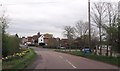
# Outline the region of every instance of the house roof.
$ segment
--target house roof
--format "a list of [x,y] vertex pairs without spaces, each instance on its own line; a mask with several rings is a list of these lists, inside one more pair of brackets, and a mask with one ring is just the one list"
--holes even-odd
[[38,39],[40,37],[38,35],[34,35],[33,38],[34,39]]

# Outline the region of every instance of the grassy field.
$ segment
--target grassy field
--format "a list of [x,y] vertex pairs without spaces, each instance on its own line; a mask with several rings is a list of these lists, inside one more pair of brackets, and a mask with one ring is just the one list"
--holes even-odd
[[0,58],[0,71],[2,70],[2,60]]
[[120,56],[118,57],[114,57],[106,56],[94,55],[93,53],[87,54],[82,53],[84,52],[78,51],[67,51],[55,50],[55,51],[59,52],[66,53],[74,55],[83,57],[95,60],[107,63],[115,65],[120,67]]
[[[11,60],[7,61],[3,61],[2,63],[3,67],[3,71],[7,71],[8,69],[17,69],[13,71],[17,71],[20,69],[23,69],[29,65],[30,63],[31,65],[31,62],[35,59],[36,55],[36,54],[33,49],[27,49],[29,50],[28,54],[27,52],[25,56],[18,59],[18,58]],[[14,70],[11,70],[12,71]],[[9,70],[9,71],[10,71],[10,70]]]

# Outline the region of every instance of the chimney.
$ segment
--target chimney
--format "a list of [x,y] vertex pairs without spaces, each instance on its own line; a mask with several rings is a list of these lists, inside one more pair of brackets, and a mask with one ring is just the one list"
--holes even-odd
[[38,32],[37,35],[40,36],[40,32]]

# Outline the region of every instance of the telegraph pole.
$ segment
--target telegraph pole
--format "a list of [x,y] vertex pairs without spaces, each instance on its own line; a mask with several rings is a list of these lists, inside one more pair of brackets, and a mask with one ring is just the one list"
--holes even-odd
[[[118,37],[120,36],[120,0],[118,3]],[[119,47],[120,45],[120,38],[118,38],[118,45]],[[119,53],[120,51],[119,52],[120,48],[118,48]],[[119,68],[119,70],[120,70],[120,69]]]
[[119,22],[118,27],[118,31],[120,31],[119,28],[120,30],[120,0],[118,3],[118,24]]
[[89,46],[91,49],[91,29],[90,16],[90,0],[88,0],[88,17],[89,29]]
[[[2,58],[2,52],[3,40],[3,32],[2,23],[2,19],[0,22],[0,58]],[[0,6],[0,10],[2,6],[2,5],[1,3]],[[2,66],[1,63],[0,66]]]

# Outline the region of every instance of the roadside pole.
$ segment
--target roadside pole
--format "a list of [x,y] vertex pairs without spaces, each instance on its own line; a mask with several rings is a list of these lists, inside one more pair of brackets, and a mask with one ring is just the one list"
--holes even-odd
[[88,16],[89,28],[89,48],[91,48],[91,29],[90,16],[90,0],[88,0]]

